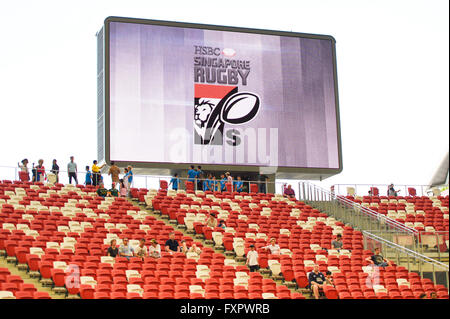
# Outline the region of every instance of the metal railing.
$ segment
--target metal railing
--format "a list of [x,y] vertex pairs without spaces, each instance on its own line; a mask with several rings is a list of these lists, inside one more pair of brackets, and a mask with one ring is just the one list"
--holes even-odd
[[408,271],[417,273],[422,277],[431,279],[436,284],[444,285],[449,290],[449,265],[435,260],[417,252],[402,246],[366,231],[362,231],[364,244],[364,249],[371,250],[373,251],[375,248],[379,248],[385,258],[392,262],[393,261],[396,265],[405,267]]
[[417,234],[417,230],[406,226],[402,223],[390,218],[352,201],[342,196],[339,196],[316,185],[308,182],[300,182],[299,185],[300,191],[299,195],[300,199],[315,206],[320,210],[324,210],[336,218],[341,220],[358,228],[369,231],[388,232],[396,231],[400,233]]
[[[159,189],[161,180],[169,183],[173,176],[161,175],[146,175],[133,173],[133,178],[131,188]],[[250,184],[256,184],[258,187],[258,191],[262,193],[269,193],[269,188],[275,190],[274,193],[283,194],[286,186],[290,183],[274,181],[276,182],[253,180],[242,180],[244,188],[243,192],[250,192]],[[0,166],[0,180],[19,180],[19,174],[20,168],[11,166]],[[60,169],[58,175],[58,183],[69,184],[69,180],[68,171]],[[111,178],[107,175],[108,167],[101,172],[105,186],[109,187],[111,184]],[[194,190],[203,190],[203,181],[208,180],[205,178],[196,178],[194,184]],[[86,171],[77,171],[78,184],[84,184]],[[180,181],[179,185],[179,189],[186,189],[185,182],[191,179],[187,177],[177,177]],[[295,193],[296,200],[298,198],[299,191],[296,183],[291,183],[292,187]],[[51,169],[45,169],[46,177],[51,176]],[[28,168],[30,179],[32,178],[32,167]],[[216,178],[216,183],[220,184],[221,180]],[[236,176],[233,176],[233,182],[236,182]],[[123,173],[118,176],[123,179]],[[73,179],[71,183],[75,183]],[[41,180],[41,182],[47,182],[42,180]]]
[[[338,195],[346,196],[349,195],[348,188],[352,188],[354,191],[354,196],[370,196],[369,192],[371,188],[378,188],[379,192],[379,196],[388,196],[388,184],[335,184],[331,187],[334,187],[334,192]],[[394,185],[394,189],[398,191],[398,196],[410,196],[409,193],[408,188],[414,188],[416,191],[416,196],[433,196],[433,188],[430,187],[430,185],[422,185]]]

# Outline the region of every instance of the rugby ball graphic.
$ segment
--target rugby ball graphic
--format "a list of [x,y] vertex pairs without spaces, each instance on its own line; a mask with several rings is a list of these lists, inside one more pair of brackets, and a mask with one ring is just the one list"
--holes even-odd
[[255,94],[247,92],[241,92],[231,95],[225,102],[223,107],[221,116],[223,122],[231,124],[240,124],[248,122],[252,120],[257,114],[259,110],[260,102],[259,97]]
[[233,57],[236,53],[236,51],[234,49],[230,48],[226,48],[222,50],[222,54],[225,56],[229,57]]

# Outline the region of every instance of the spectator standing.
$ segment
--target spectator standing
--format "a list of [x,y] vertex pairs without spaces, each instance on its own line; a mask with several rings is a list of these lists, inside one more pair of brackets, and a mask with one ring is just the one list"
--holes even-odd
[[149,256],[155,258],[160,258],[161,256],[161,248],[159,244],[157,243],[156,239],[152,239],[150,242],[151,244],[149,248]]
[[391,263],[380,254],[380,250],[379,248],[375,248],[374,255],[371,256],[366,258],[366,262],[367,260],[369,263],[374,265],[378,267],[384,267],[391,266]]
[[32,166],[32,182],[36,182],[37,180],[36,181],[37,177],[37,171],[35,167],[35,163],[33,163]]
[[388,196],[398,196],[398,192],[396,189],[395,191],[394,184],[391,183],[388,187]]
[[338,250],[338,252],[341,248],[342,250],[343,245],[342,236],[341,234],[338,234],[335,240],[332,241],[331,244],[333,248]]
[[197,171],[195,169],[194,165],[191,165],[190,168],[187,173],[188,177],[188,181],[191,182],[195,183],[195,179],[197,175]]
[[107,255],[115,258],[118,254],[118,248],[116,246],[116,241],[114,238],[110,243],[110,247],[108,247],[107,251]]
[[39,181],[44,180],[46,174],[45,171],[45,167],[43,165],[44,161],[43,159],[39,159],[38,164],[38,166],[36,166],[36,181],[39,182]]
[[204,176],[204,172],[202,171],[201,166],[198,166],[196,172],[197,186],[197,190],[202,190]]
[[181,250],[181,248],[178,242],[175,238],[175,234],[176,233],[172,232],[169,234],[169,238],[166,242],[165,245],[165,249],[166,251],[171,253],[176,252],[180,252]]
[[226,185],[227,179],[224,174],[221,174],[220,186],[220,190],[221,192],[226,191]]
[[70,158],[70,162],[68,163],[67,168],[69,180],[69,183],[70,185],[72,181],[72,177],[75,181],[75,184],[78,184],[77,175],[77,165],[74,161],[74,156],[71,156]]
[[171,184],[172,185],[172,189],[174,190],[178,190],[178,189],[180,182],[179,177],[178,179],[178,175],[176,172],[172,178],[169,183],[169,188]]
[[250,250],[247,254],[246,265],[249,267],[250,271],[251,272],[255,272],[259,269],[258,254],[256,250],[254,245],[250,245]]
[[28,162],[28,158],[27,160],[26,158],[21,161],[22,165],[21,166],[18,162],[18,167],[20,168],[19,177],[21,181],[28,181],[30,180],[29,171],[28,166],[27,168]]
[[212,176],[211,183],[211,191],[216,192],[216,191],[220,191],[219,189],[219,185],[218,181],[217,181],[215,176]]
[[314,268],[312,272],[310,272],[308,278],[310,286],[314,294],[315,298],[315,299],[319,299],[319,289],[323,289],[324,284],[326,280],[325,276],[319,270],[319,266],[314,264]]
[[128,238],[124,238],[123,240],[123,244],[119,246],[119,256],[127,258],[129,260],[134,254],[134,250],[129,243]]
[[136,247],[134,253],[135,251],[135,256],[140,257],[143,259],[148,256],[148,250],[146,246],[145,245],[145,239],[141,239],[138,246]]
[[53,173],[55,175],[56,179],[56,183],[60,182],[59,181],[59,167],[57,163],[57,161],[58,160],[54,159],[52,165],[51,173]]
[[212,175],[210,173],[207,178],[203,181],[203,191],[206,191],[211,190],[211,184],[212,180],[211,182]]
[[88,185],[92,185],[92,172],[91,174],[89,166],[87,166],[85,167],[86,171],[85,179],[85,183],[86,187]]
[[291,185],[287,185],[289,186],[284,190],[284,197],[293,198],[295,198],[295,193],[294,189],[292,189]]
[[120,197],[126,197],[127,195],[128,190],[127,189],[125,185],[124,179],[120,179]]
[[260,175],[259,178],[259,192],[262,193],[266,193],[266,183],[268,179],[269,178],[265,175]]
[[237,180],[234,183],[234,185],[235,191],[239,192],[239,193],[243,191],[243,181],[242,181],[240,176],[237,176]]
[[98,161],[94,159],[92,167],[93,181],[93,185],[96,186],[100,184],[101,176],[100,170],[107,164],[105,163],[100,166],[96,165],[98,164]]
[[262,247],[266,250],[270,250],[270,253],[273,255],[279,255],[280,253],[280,247],[277,243],[276,245],[276,240],[275,238],[271,238],[270,243],[268,246]]
[[133,182],[133,170],[132,166],[129,165],[127,168],[128,170],[128,191],[131,187]]
[[111,166],[108,172],[108,175],[111,175],[112,181],[112,183],[118,184],[119,183],[119,179],[120,169],[116,164],[115,166],[115,162],[111,162]]

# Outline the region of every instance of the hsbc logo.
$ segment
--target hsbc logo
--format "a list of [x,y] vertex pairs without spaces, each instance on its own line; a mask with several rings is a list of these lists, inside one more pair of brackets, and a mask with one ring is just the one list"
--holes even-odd
[[229,48],[224,48],[222,51],[221,49],[217,47],[215,48],[207,46],[194,46],[194,54],[199,55],[201,55],[220,56],[221,54],[227,57],[234,57],[236,53],[235,49]]

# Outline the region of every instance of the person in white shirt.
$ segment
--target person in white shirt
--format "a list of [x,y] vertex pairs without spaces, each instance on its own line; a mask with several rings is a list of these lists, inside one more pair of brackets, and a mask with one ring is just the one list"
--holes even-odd
[[276,239],[274,238],[273,237],[270,241],[270,245],[263,247],[266,250],[270,250],[270,253],[273,255],[279,255],[280,253],[280,247],[277,243],[276,245]]
[[147,247],[145,245],[145,239],[141,239],[139,245],[134,249],[135,256],[143,258],[147,257],[148,253]]
[[247,254],[246,266],[247,264],[248,268],[249,266],[250,272],[254,272],[258,271],[259,267],[258,258],[258,254],[256,250],[254,245],[250,245],[250,250]]
[[226,172],[225,175],[227,179],[227,182],[231,184],[231,191],[233,191],[233,179],[229,172]]
[[188,250],[188,252],[194,252],[198,255],[200,256],[200,255],[202,251],[194,242],[191,247]]
[[156,258],[160,258],[161,256],[161,248],[160,246],[155,239],[152,239],[151,241],[151,245],[149,246],[148,253],[150,257]]

